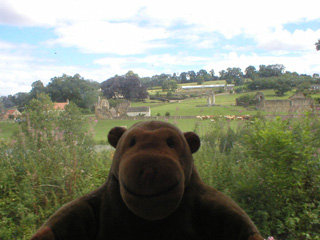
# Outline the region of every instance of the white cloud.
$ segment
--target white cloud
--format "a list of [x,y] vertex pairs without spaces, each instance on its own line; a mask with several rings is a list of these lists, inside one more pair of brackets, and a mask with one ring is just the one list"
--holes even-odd
[[320,19],[317,6],[317,0],[293,1],[280,1],[276,0],[264,1],[245,0],[241,1],[230,0],[213,2],[208,0],[181,0],[173,1],[169,0],[155,1],[140,0],[136,1],[126,0],[111,1],[99,0],[71,0],[67,1],[63,0],[48,1],[36,0],[14,0],[9,3],[12,14],[28,20],[26,24],[30,25],[30,21],[36,26],[49,26],[54,28],[58,38],[50,43],[58,43],[64,46],[74,46],[87,53],[111,53],[123,55],[143,53],[151,49],[167,46],[160,40],[169,39],[183,39],[186,43],[193,44],[198,48],[210,48],[216,40],[210,39],[205,39],[198,37],[214,33],[220,33],[229,40],[241,33],[256,40],[259,47],[266,50],[297,49],[307,49],[307,41],[302,42],[302,38],[309,39],[319,33],[297,33],[292,34],[282,29],[283,24],[290,23],[296,23],[311,20]]
[[249,65],[255,66],[258,71],[259,65],[284,64],[286,71],[297,72],[300,74],[307,74],[311,75],[314,73],[320,73],[320,54],[315,51],[311,51],[301,56],[290,57],[286,56],[278,56],[276,57],[272,55],[260,56],[254,53],[244,54],[239,54],[235,52],[232,52],[228,54],[222,54],[216,55],[203,67],[208,70],[213,68],[217,75],[220,70],[225,70],[229,67],[240,67],[243,72],[245,71],[246,67],[251,66]]
[[14,49],[15,48],[13,44],[3,41],[0,40],[0,50],[5,50]]
[[[13,12],[28,19],[33,25],[40,26],[49,26],[54,27],[60,24],[80,21],[95,20],[121,20],[129,18],[136,14],[143,5],[144,0],[137,0],[133,1],[123,0],[112,1],[96,0],[86,1],[88,0],[67,0],[69,1],[61,0],[48,1],[38,0],[12,0],[10,3],[12,13]],[[6,1],[9,6],[9,1]]]
[[58,36],[58,40],[53,40],[49,43],[58,44],[67,47],[77,47],[82,51],[88,53],[111,53],[123,55],[127,55],[141,53],[148,49],[161,47],[165,46],[157,41],[158,40],[166,39],[167,35],[165,29],[161,28],[143,28],[131,23],[112,23],[101,21],[89,21],[87,22],[79,22],[74,24],[61,26],[56,29],[56,32]]
[[187,67],[197,65],[202,63],[203,64],[210,59],[209,58],[196,56],[186,56],[182,54],[180,55],[163,54],[159,55],[153,55],[142,57],[130,57],[124,58],[114,57],[110,57],[95,60],[95,63],[101,65],[110,67],[114,69],[127,69],[130,65],[139,64],[144,64],[150,67],[155,68],[159,68],[172,67],[170,68],[179,67]]
[[[17,45],[0,39],[0,78],[1,94],[8,94],[28,89],[34,81],[41,79],[46,85],[52,77],[64,74],[72,75],[78,73],[85,78],[101,81],[116,74],[124,74],[130,69],[142,76],[150,76],[164,72],[169,73],[192,70],[196,71],[203,67],[207,70],[214,69],[216,73],[229,67],[239,67],[243,70],[250,65],[283,63],[288,71],[311,74],[320,70],[320,52],[316,52],[314,44],[320,36],[320,27],[316,30],[296,30],[291,32],[283,28],[286,23],[302,23],[312,20],[319,20],[318,0],[292,1],[271,0],[267,1],[245,0],[240,1],[232,0],[219,1],[203,0],[164,0],[160,1],[144,0],[119,0],[115,1],[95,0],[47,0],[1,0],[0,11],[0,24],[9,25],[46,27],[53,30],[56,38],[46,41],[47,46],[55,49],[73,47],[85,54],[101,54],[101,58],[94,62],[96,68],[68,66],[60,66],[51,59],[46,59],[38,53],[41,47],[23,44]],[[239,42],[233,42],[238,34],[251,40],[249,45],[243,45]],[[222,40],[228,41],[227,46]],[[217,53],[211,53],[213,48]],[[253,53],[258,49],[260,53]]]
[[304,30],[306,31],[300,30],[296,30],[292,33],[287,30],[283,29],[283,27],[279,27],[273,31],[269,30],[254,37],[257,42],[257,47],[270,51],[285,51],[296,52],[306,50],[315,50],[314,44],[316,40],[320,35],[320,27],[316,32],[310,29]]

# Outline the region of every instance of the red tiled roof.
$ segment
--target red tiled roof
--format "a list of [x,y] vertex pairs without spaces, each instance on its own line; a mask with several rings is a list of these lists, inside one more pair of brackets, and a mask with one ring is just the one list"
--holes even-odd
[[10,115],[15,114],[13,113],[17,110],[15,109],[11,109],[6,112],[7,115]]
[[59,110],[64,110],[66,105],[68,105],[68,102],[63,102],[59,103],[54,103],[54,109]]

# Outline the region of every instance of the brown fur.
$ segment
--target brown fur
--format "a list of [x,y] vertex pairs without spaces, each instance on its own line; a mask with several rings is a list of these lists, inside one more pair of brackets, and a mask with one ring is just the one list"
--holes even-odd
[[116,150],[109,176],[105,184],[98,189],[84,196],[69,203],[57,211],[33,236],[32,240],[90,239],[95,240],[118,239],[190,239],[263,240],[254,224],[243,210],[227,196],[202,182],[193,163],[192,153],[196,152],[200,146],[200,139],[194,132],[183,133],[173,125],[158,121],[150,121],[136,124],[128,130],[118,127],[111,129],[108,136],[109,142]]

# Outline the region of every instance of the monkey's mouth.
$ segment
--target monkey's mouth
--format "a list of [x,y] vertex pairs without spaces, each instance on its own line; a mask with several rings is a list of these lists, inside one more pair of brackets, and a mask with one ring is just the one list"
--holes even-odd
[[178,180],[178,181],[169,187],[165,189],[155,193],[137,193],[137,192],[130,189],[126,184],[122,183],[122,185],[126,192],[136,197],[143,198],[153,198],[161,196],[166,194],[170,194],[171,192],[175,192],[175,190],[179,187],[180,183],[180,180]]

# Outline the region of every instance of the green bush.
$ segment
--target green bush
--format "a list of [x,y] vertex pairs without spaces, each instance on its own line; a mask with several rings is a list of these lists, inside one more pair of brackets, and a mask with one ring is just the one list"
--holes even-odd
[[256,103],[255,96],[251,94],[246,94],[241,96],[237,98],[236,99],[236,105],[238,106],[242,106],[247,107],[251,105],[255,105]]
[[[0,239],[29,239],[38,227],[54,212],[64,204],[96,188],[106,180],[110,166],[110,152],[102,152],[98,153],[94,151],[91,133],[82,133],[81,128],[82,120],[78,114],[79,110],[73,103],[65,112],[57,113],[40,112],[36,114],[30,109],[26,123],[22,127],[20,132],[15,135],[10,142],[0,142]],[[47,119],[49,115],[54,117]]]
[[244,208],[254,221],[264,236],[274,236],[278,239],[320,239],[320,223],[319,219],[320,207],[320,123],[319,118],[308,115],[298,119],[291,119],[283,120],[279,118],[268,121],[256,118],[253,123],[245,122],[230,129],[227,122],[216,122],[211,128],[204,139],[201,151],[196,154],[196,164],[204,181],[229,195]]

